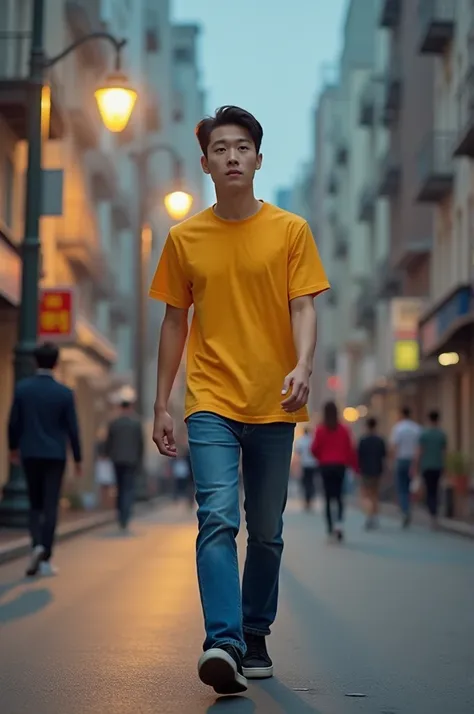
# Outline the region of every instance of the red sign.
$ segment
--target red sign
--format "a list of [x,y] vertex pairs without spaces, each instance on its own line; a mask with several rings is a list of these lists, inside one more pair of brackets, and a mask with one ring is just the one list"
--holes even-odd
[[74,311],[75,307],[74,292],[72,288],[69,287],[65,288],[46,288],[41,290],[39,304],[39,314],[38,337],[43,340],[50,340],[52,341],[73,339],[75,328],[75,316]]

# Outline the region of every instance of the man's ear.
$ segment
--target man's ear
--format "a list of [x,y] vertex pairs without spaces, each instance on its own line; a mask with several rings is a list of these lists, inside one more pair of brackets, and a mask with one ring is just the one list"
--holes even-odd
[[263,160],[263,155],[260,153],[257,157],[256,170],[260,170]]
[[208,165],[207,158],[203,155],[201,158],[201,163],[202,169],[204,173],[209,175],[210,173]]

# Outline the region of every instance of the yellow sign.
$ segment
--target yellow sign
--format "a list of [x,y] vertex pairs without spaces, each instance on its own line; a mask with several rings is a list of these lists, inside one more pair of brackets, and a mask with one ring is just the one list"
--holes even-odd
[[419,346],[417,340],[397,340],[394,345],[394,366],[397,371],[414,371],[418,369],[419,365]]

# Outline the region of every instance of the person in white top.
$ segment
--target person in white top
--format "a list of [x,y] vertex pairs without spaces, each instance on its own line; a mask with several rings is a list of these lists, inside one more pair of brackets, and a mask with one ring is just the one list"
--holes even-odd
[[295,440],[295,452],[299,458],[301,478],[301,484],[303,492],[304,504],[307,511],[311,510],[313,500],[315,496],[315,479],[318,464],[311,451],[313,437],[310,429],[306,428],[303,435]]
[[410,482],[412,466],[417,454],[422,428],[411,417],[411,411],[408,407],[404,407],[401,412],[401,417],[399,422],[393,427],[390,438],[390,444],[391,456],[394,464],[396,484],[400,508],[403,516],[403,525],[405,528],[409,526],[411,521],[410,504]]

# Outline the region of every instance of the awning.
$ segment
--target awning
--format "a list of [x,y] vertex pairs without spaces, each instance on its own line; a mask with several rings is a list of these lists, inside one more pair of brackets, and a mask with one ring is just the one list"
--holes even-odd
[[424,359],[440,352],[452,340],[462,340],[463,334],[466,328],[470,328],[474,321],[474,295],[473,286],[469,284],[459,285],[441,300],[422,315],[419,324],[419,333],[420,355]]

